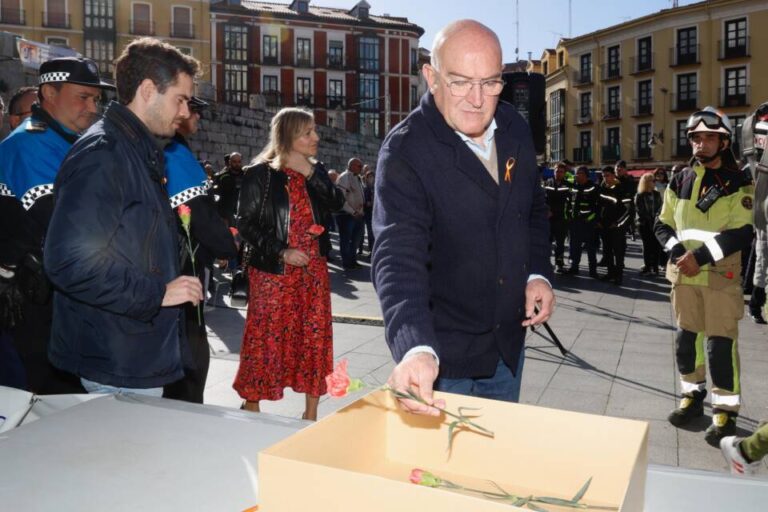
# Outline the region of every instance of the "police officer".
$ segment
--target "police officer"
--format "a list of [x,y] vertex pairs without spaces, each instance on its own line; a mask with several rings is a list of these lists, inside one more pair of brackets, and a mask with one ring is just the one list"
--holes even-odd
[[546,202],[549,209],[550,233],[551,240],[555,242],[555,264],[557,273],[564,273],[564,257],[565,239],[568,233],[570,210],[571,186],[566,180],[566,163],[560,162],[556,165],[554,177],[547,180],[544,186],[546,197]]
[[613,167],[607,166],[602,169],[604,180],[600,187],[600,197],[602,206],[600,214],[600,223],[604,237],[604,254],[607,259],[608,273],[600,279],[611,280],[618,285],[622,284],[625,254],[626,250],[626,234],[631,215],[632,196],[628,195],[626,187],[619,181]]
[[12,237],[10,250],[17,260],[8,265],[16,270],[25,294],[21,321],[15,323],[11,334],[25,368],[28,388],[37,393],[67,393],[82,390],[77,380],[51,366],[47,357],[47,345],[50,334],[52,310],[49,285],[42,271],[42,245],[53,209],[53,184],[59,167],[73,143],[96,119],[102,89],[113,89],[111,85],[101,80],[95,63],[88,59],[67,57],[47,61],[40,66],[39,76],[38,103],[32,104],[32,115],[18,126],[0,145],[0,163],[8,193],[18,200],[25,211],[23,220],[25,236],[8,235],[7,230],[1,238]]
[[597,278],[596,239],[596,228],[599,205],[599,188],[589,179],[589,172],[587,167],[581,166],[576,169],[575,180],[571,195],[570,249],[571,267],[564,273],[576,276],[579,272],[579,265],[581,258],[582,246],[586,244],[590,277]]
[[661,244],[670,253],[666,276],[672,283],[671,299],[678,326],[675,343],[677,365],[681,380],[682,398],[680,405],[669,414],[668,419],[674,426],[683,426],[703,413],[703,400],[707,393],[703,342],[706,335],[706,355],[713,384],[711,403],[713,409],[712,424],[705,433],[705,441],[716,447],[722,437],[734,435],[740,402],[739,362],[737,349],[738,321],[743,315],[743,297],[739,279],[741,267],[741,251],[750,245],[752,231],[753,187],[747,173],[740,172],[731,149],[732,129],[728,118],[710,106],[689,116],[686,128],[693,155],[689,166],[675,176],[665,193],[664,203],[655,227],[655,233]]
[[[233,236],[225,223],[219,216],[213,199],[207,192],[205,186],[207,178],[204,170],[191,151],[185,138],[197,132],[202,110],[208,107],[208,103],[196,97],[192,97],[189,102],[190,116],[182,122],[170,144],[164,149],[168,193],[171,207],[175,209],[182,205],[188,206],[191,211],[190,233],[192,249],[194,253],[194,264],[187,251],[183,252],[181,268],[184,275],[197,275],[205,287],[205,269],[211,266],[215,258],[233,258],[238,254]],[[184,325],[192,359],[184,368],[185,376],[180,380],[164,387],[164,397],[203,404],[203,397],[210,361],[210,355],[202,304],[197,306],[187,303],[183,306],[185,317]],[[182,233],[181,238],[186,239],[186,233]]]

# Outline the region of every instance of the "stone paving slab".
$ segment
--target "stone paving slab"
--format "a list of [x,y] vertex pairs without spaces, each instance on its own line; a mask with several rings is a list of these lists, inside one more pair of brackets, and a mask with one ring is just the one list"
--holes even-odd
[[[570,354],[563,358],[543,329],[528,333],[521,403],[642,420],[649,423],[649,462],[689,468],[724,471],[726,467],[719,451],[703,442],[703,432],[711,420],[711,409],[707,400],[704,416],[689,429],[677,429],[666,421],[667,414],[676,404],[679,391],[674,359],[674,326],[669,299],[669,286],[661,276],[639,276],[640,257],[639,242],[630,242],[624,284],[621,288],[587,277],[584,266],[580,276],[556,276],[554,282],[559,307],[549,324]],[[231,387],[237,368],[245,311],[243,304],[232,304],[226,296],[226,280],[218,276],[222,284],[206,313],[213,356],[206,391],[206,403],[238,408],[241,401]],[[381,326],[334,322],[334,351],[336,359],[347,358],[351,375],[362,378],[368,387],[342,399],[321,398],[320,417],[325,416],[385,383],[394,365]],[[768,417],[768,329],[754,324],[746,317],[740,324],[740,342],[744,404],[738,424],[742,435],[756,428],[760,420]],[[360,258],[362,268],[347,272],[340,269],[337,261],[329,266],[332,286],[332,305],[334,318],[361,317],[381,320],[381,310],[370,280],[370,268],[366,258]],[[286,389],[284,400],[274,402],[262,401],[263,411],[299,418],[304,408],[304,396]]]

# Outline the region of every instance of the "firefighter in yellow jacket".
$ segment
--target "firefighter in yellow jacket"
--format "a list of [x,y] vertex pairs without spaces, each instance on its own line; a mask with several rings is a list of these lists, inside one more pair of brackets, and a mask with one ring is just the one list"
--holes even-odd
[[677,367],[681,378],[682,399],[679,407],[671,412],[667,419],[675,426],[682,426],[703,414],[703,401],[706,394],[705,357],[708,362],[712,383],[712,425],[706,429],[705,440],[715,447],[723,436],[734,435],[740,402],[739,361],[737,346],[738,322],[743,316],[743,293],[740,285],[741,251],[751,246],[752,229],[753,187],[748,175],[739,170],[731,149],[732,128],[728,117],[708,107],[691,115],[687,123],[687,136],[692,147],[693,157],[689,166],[676,175],[665,192],[664,203],[655,227],[656,236],[669,253],[666,276],[672,284],[671,300],[678,328],[675,341]]

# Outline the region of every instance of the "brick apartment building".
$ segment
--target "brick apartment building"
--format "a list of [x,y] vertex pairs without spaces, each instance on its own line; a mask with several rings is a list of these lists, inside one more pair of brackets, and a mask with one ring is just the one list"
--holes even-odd
[[309,1],[295,0],[290,4],[242,0],[224,0],[211,4],[211,77],[219,102],[267,110],[276,110],[285,106],[305,106],[313,110],[318,123],[379,137],[405,117],[418,101],[418,44],[424,29],[401,17],[370,14],[371,5],[362,0],[348,9],[314,6]]

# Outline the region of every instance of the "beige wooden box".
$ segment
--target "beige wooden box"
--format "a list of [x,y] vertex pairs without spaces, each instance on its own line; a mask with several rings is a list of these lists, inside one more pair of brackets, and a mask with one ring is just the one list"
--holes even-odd
[[[570,499],[591,476],[592,484],[582,501],[590,505],[612,506],[624,512],[642,512],[647,462],[647,424],[643,422],[496,401],[443,393],[435,393],[446,400],[448,410],[454,412],[461,406],[479,408],[477,422],[495,433],[493,438],[465,429],[455,435],[450,458],[446,449],[449,419],[417,416],[401,411],[388,391],[376,391],[259,453],[260,512],[325,511],[351,512],[432,511],[486,512],[518,509],[509,505],[473,495],[415,485],[408,481],[411,469],[421,468],[460,485],[494,491],[488,481],[493,480],[511,494],[545,496]],[[551,512],[574,509],[539,504]]]

